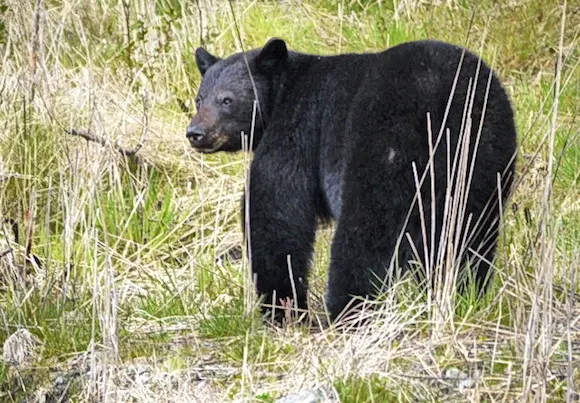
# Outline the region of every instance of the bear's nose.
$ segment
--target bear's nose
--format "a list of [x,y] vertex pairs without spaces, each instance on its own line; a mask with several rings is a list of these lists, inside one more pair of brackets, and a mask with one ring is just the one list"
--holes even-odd
[[198,142],[204,138],[205,136],[205,132],[202,128],[197,125],[191,125],[187,128],[186,137],[190,140],[194,140],[192,141]]

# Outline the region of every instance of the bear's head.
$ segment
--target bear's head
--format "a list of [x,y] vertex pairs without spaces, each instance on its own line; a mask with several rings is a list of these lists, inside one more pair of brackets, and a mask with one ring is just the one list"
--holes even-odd
[[258,144],[268,119],[272,93],[272,87],[275,83],[277,74],[283,70],[288,58],[288,51],[284,40],[273,38],[263,48],[233,55],[223,60],[198,47],[196,51],[196,63],[203,78],[196,98],[196,113],[187,129],[187,137],[193,147],[201,152],[210,153],[221,151],[235,152],[242,149],[242,131],[250,140],[251,135],[254,149]]

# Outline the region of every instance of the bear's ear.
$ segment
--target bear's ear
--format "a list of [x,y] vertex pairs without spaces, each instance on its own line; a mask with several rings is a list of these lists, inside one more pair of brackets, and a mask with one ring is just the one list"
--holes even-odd
[[275,72],[279,68],[284,65],[288,57],[288,51],[285,42],[281,39],[271,38],[261,50],[255,60],[255,64],[258,71],[266,74]]
[[200,72],[203,76],[208,69],[214,64],[220,60],[220,59],[212,55],[204,49],[200,47],[201,48],[197,48],[195,53],[196,63]]

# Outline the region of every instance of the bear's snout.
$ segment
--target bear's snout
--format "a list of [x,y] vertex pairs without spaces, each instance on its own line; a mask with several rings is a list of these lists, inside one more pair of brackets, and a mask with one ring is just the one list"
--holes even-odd
[[201,125],[197,124],[190,124],[187,129],[186,136],[189,141],[191,146],[197,150],[203,152],[213,152],[215,147],[213,136],[205,129]]
[[195,143],[198,143],[203,140],[206,135],[205,130],[198,125],[194,124],[188,126],[186,134],[187,139],[195,146]]
[[197,150],[204,153],[212,153],[221,150],[225,143],[227,143],[228,137],[222,134],[220,129],[215,127],[211,128],[206,128],[200,124],[192,123],[187,127],[186,136],[189,141],[191,146]]

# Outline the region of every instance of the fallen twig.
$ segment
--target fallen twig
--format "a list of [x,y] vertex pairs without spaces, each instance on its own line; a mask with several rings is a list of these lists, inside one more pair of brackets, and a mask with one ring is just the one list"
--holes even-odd
[[[91,133],[87,130],[79,129],[70,129],[65,131],[71,135],[81,137],[89,141],[97,143],[104,147],[108,145],[109,141],[102,137],[95,135]],[[136,158],[136,153],[142,148],[143,144],[139,143],[135,148],[131,149],[127,149],[115,143],[112,143],[113,148],[123,155]]]

